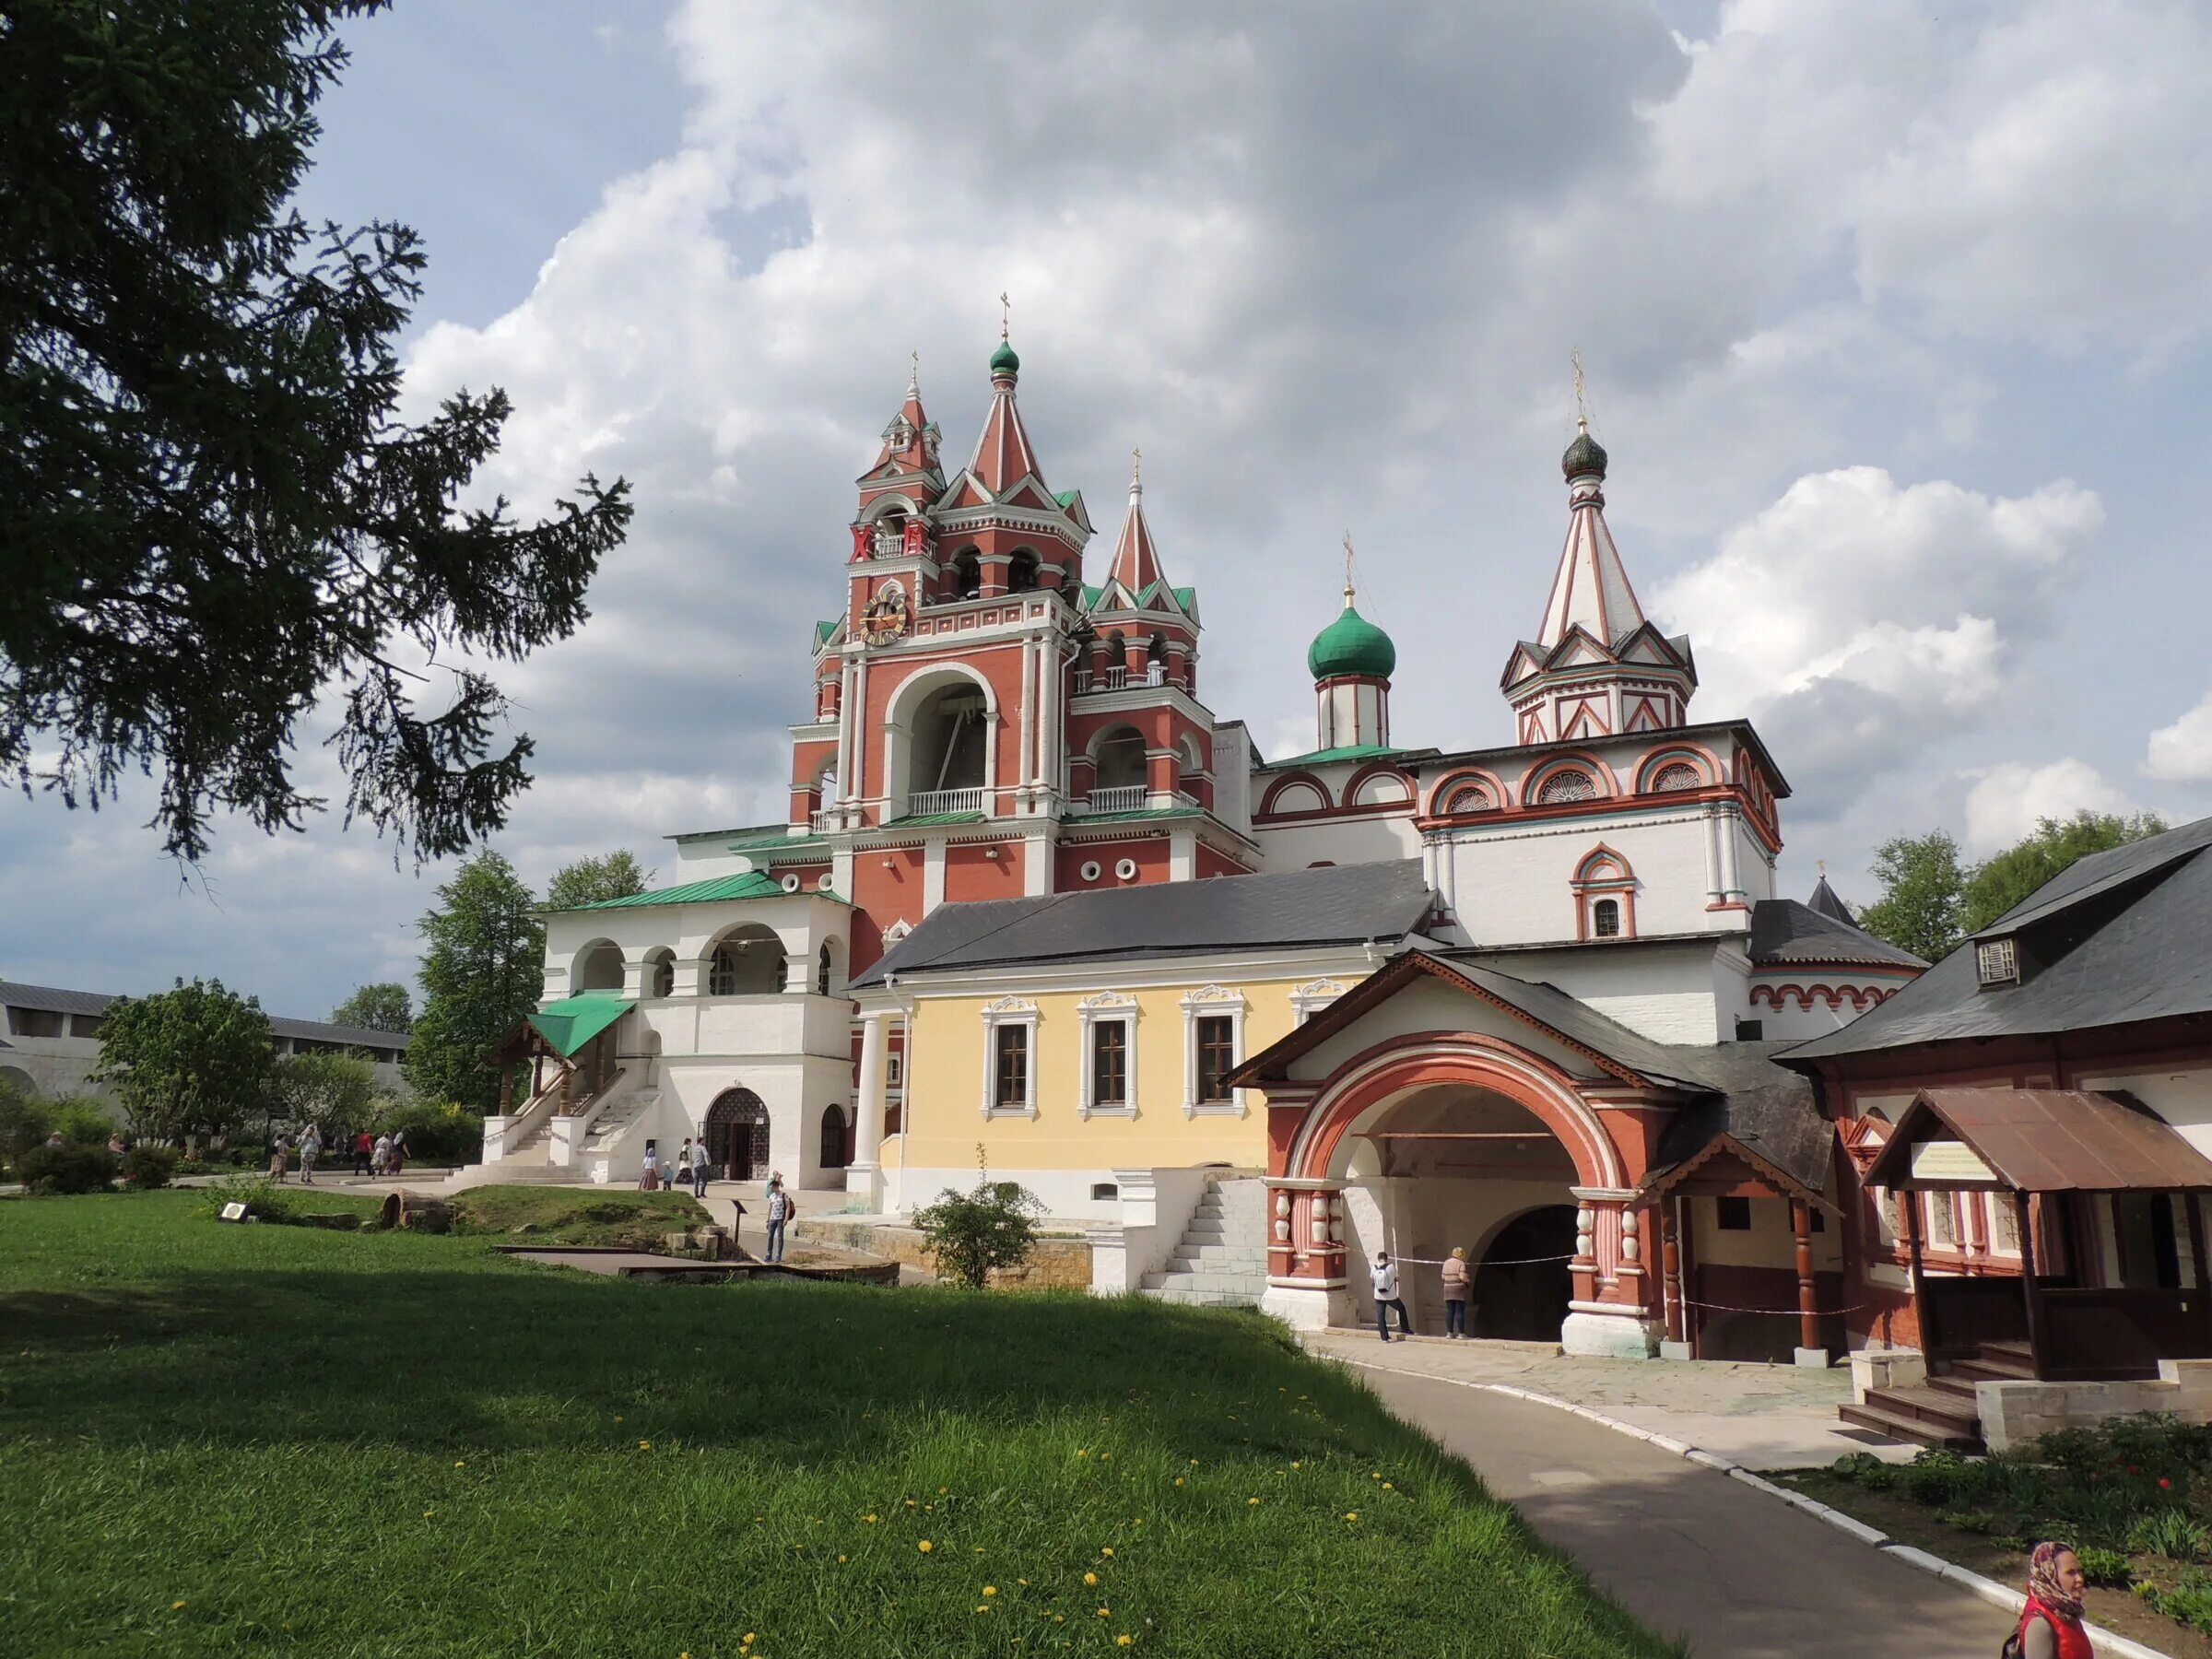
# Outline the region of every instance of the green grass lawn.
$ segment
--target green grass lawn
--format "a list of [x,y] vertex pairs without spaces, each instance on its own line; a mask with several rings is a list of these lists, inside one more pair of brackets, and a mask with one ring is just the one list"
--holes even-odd
[[482,1239],[228,1226],[201,1218],[195,1194],[0,1202],[0,1653],[29,1654],[621,1655],[700,1659],[1145,1653],[1216,1655],[1663,1655],[1677,1651],[1641,1632],[1474,1481],[1340,1371],[1307,1359],[1260,1317],[1070,1296],[818,1285],[643,1286],[498,1257]]

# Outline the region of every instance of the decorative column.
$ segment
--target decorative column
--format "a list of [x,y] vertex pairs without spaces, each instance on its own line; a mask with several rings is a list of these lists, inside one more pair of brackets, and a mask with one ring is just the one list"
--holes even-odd
[[1661,1199],[1659,1206],[1662,1244],[1663,1295],[1665,1335],[1662,1344],[1662,1357],[1671,1359],[1690,1359],[1678,1230],[1678,1201],[1671,1196]]
[[1269,1210],[1268,1283],[1262,1308],[1297,1328],[1326,1329],[1346,1284],[1342,1181],[1269,1176],[1266,1180]]
[[1664,1328],[1656,1308],[1647,1304],[1652,1286],[1644,1265],[1637,1211],[1630,1206],[1638,1196],[1631,1189],[1571,1188],[1578,1204],[1576,1253],[1570,1264],[1574,1290],[1560,1337],[1563,1352],[1618,1358],[1649,1358]]
[[878,1159],[887,1104],[888,1084],[888,1022],[891,1011],[878,1008],[862,1015],[863,1036],[858,1092],[854,1108],[855,1127],[852,1159],[845,1171],[845,1191],[865,1196],[872,1209],[880,1202],[880,1173]]
[[1830,1359],[1820,1339],[1818,1304],[1810,1236],[1810,1206],[1804,1200],[1791,1199],[1790,1210],[1794,1243],[1801,1336],[1794,1356],[1797,1365],[1827,1369]]

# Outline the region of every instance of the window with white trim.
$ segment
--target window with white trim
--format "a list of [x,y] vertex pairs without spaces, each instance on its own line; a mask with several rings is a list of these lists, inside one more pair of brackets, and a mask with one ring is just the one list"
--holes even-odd
[[984,1050],[982,1110],[983,1116],[1036,1116],[1037,1053],[1036,1044],[1037,1004],[1027,999],[1007,996],[983,1006]]
[[1081,1038],[1081,1086],[1079,1115],[1137,1115],[1135,1027],[1138,1010],[1135,997],[1110,991],[1088,995],[1077,1004]]
[[1181,999],[1185,1021],[1185,1115],[1243,1115],[1246,1110],[1241,1090],[1229,1087],[1225,1079],[1244,1056],[1244,1020],[1249,1004],[1241,992],[1211,984]]
[[1291,993],[1289,998],[1296,1025],[1302,1025],[1344,994],[1347,987],[1334,978],[1323,978],[1298,985]]

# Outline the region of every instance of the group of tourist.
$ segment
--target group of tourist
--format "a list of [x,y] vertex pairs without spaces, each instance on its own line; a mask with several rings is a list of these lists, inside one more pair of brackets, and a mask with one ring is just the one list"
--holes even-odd
[[683,1183],[690,1184],[695,1197],[703,1198],[711,1170],[708,1150],[704,1142],[687,1137],[664,1177],[656,1141],[648,1138],[644,1150],[639,1189],[642,1191],[658,1191],[665,1185],[671,1188]]
[[[351,1137],[355,1175],[382,1177],[403,1174],[406,1153],[405,1130],[397,1130],[377,1135],[362,1128]],[[315,1167],[326,1146],[318,1127],[311,1124],[296,1143],[286,1132],[278,1132],[271,1145],[267,1173],[271,1181],[283,1182],[296,1153],[302,1184],[314,1184]],[[342,1147],[347,1143],[343,1135],[335,1137],[335,1145]]]
[[1388,1315],[1394,1309],[1398,1316],[1400,1339],[1411,1336],[1410,1319],[1399,1289],[1399,1261],[1440,1267],[1446,1318],[1446,1339],[1466,1339],[1472,1274],[1465,1248],[1456,1246],[1441,1262],[1412,1258],[1393,1258],[1388,1252],[1378,1252],[1371,1269],[1371,1281],[1379,1334],[1384,1343],[1391,1341]]

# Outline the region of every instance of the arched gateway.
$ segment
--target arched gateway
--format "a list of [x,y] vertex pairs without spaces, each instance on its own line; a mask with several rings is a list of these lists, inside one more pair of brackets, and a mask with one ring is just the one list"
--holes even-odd
[[711,1162],[722,1171],[722,1179],[747,1181],[763,1178],[769,1167],[770,1118],[764,1103],[752,1090],[740,1087],[724,1090],[710,1106],[702,1131]]
[[1382,1248],[1413,1265],[1400,1277],[1419,1329],[1443,1330],[1441,1281],[1432,1262],[1463,1246],[1477,1274],[1475,1328],[1479,1335],[1559,1340],[1571,1352],[1644,1354],[1660,1332],[1660,1289],[1647,1262],[1637,1187],[1678,1090],[1545,1020],[1544,989],[1417,952],[1401,958],[1244,1066],[1234,1080],[1265,1091],[1270,1124],[1269,1307],[1298,1324],[1350,1324],[1367,1312],[1369,1264]]

